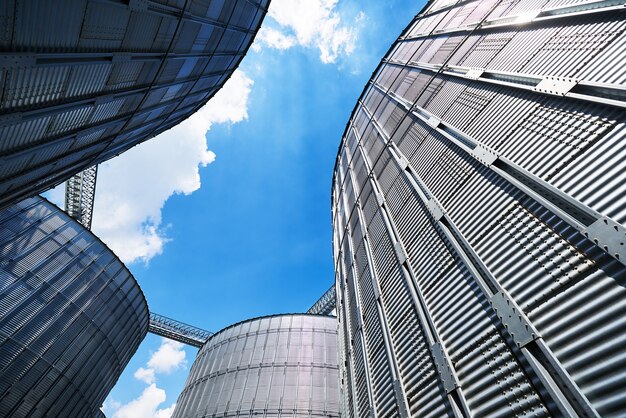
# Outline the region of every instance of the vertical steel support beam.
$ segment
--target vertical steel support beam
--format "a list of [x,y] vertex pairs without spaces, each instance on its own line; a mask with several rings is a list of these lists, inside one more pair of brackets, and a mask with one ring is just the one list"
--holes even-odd
[[[393,354],[391,338],[387,321],[385,316],[381,298],[381,293],[378,281],[378,275],[374,267],[374,261],[369,243],[368,233],[366,227],[367,224],[362,210],[360,201],[355,198],[355,207],[362,230],[363,239],[367,245],[364,245],[367,259],[368,267],[371,277],[375,295],[379,321],[381,325],[386,352],[392,373],[395,389],[395,396],[399,411],[403,418],[409,416],[409,409],[405,390],[400,379],[399,367]],[[357,184],[354,177],[354,171],[351,165],[352,158],[349,158],[350,162],[348,171],[354,189]],[[354,253],[350,236],[348,242],[354,261]],[[346,152],[350,155],[350,150],[346,147]],[[346,198],[345,193],[343,193],[344,200]]]
[[[430,315],[428,314],[429,310],[420,287],[417,282],[413,269],[409,262],[409,258],[384,200],[384,196],[375,174],[373,165],[363,147],[360,135],[355,128],[350,126],[357,139],[358,148],[364,161],[367,171],[370,175],[370,180],[375,193],[383,197],[380,202],[381,212],[388,232],[395,246],[411,296],[415,308],[418,315],[420,324],[426,338],[431,356],[437,369],[439,378],[446,392],[449,401],[453,408],[455,415],[459,417],[470,417],[471,413],[452,363],[446,351],[445,346]],[[371,122],[384,139],[386,136],[374,119],[373,115],[369,115]],[[364,110],[369,114],[369,110],[363,106]],[[402,172],[402,166],[398,167]]]
[[[350,392],[350,396],[352,401],[352,416],[355,418],[359,417],[355,385],[357,381],[354,370],[354,353],[352,345],[353,338],[350,331],[348,320],[350,318],[349,309],[346,305],[346,294],[345,283],[346,283],[343,258],[338,229],[333,229],[333,252],[335,272],[336,304],[338,324],[343,330],[343,341],[339,340],[346,370],[350,375],[346,383]],[[339,223],[338,214],[340,201],[338,199],[333,205],[333,224]],[[370,392],[368,386],[368,407],[372,412],[373,408],[373,398],[369,396]],[[359,346],[362,358],[366,360],[366,352],[364,347]],[[347,409],[351,406],[347,402],[347,396],[344,396],[342,400]],[[366,374],[367,385],[369,386],[370,382]]]
[[[350,253],[350,266],[345,267],[351,269],[352,275],[353,283],[346,282],[347,286],[352,286],[355,297],[354,301],[358,324],[358,331],[360,338],[360,349],[364,364],[365,374],[367,385],[367,389],[370,408],[370,416],[374,418],[378,416],[372,390],[372,382],[367,351],[365,344],[366,338],[363,328],[364,321],[361,303],[361,293],[358,285],[356,282],[358,279],[358,273],[355,268],[355,254],[353,246],[350,227],[348,218],[345,219],[347,223],[344,229],[344,233],[343,240],[347,240]],[[348,202],[345,193],[341,193],[343,207],[348,211]],[[348,165],[347,170],[352,180],[352,169]],[[385,330],[382,322],[381,329]]]
[[[343,323],[344,333],[344,338],[350,341],[349,351],[345,354],[350,364],[351,381],[348,382],[351,391],[353,414],[355,418],[360,416],[358,406],[356,391],[353,384],[357,382],[354,366],[352,340],[351,335],[347,320],[349,316],[345,301],[345,289],[344,280],[341,280],[341,275],[337,279],[337,284],[341,290],[342,297],[343,302],[339,303],[344,319]],[[365,365],[364,368],[365,375],[368,392],[369,410],[369,416],[376,417],[376,413],[374,407],[373,396],[371,392],[371,382],[365,348],[362,328],[359,326],[358,330],[361,339],[359,347],[355,347],[354,349],[359,349]],[[363,321],[359,319],[359,325]],[[359,316],[360,314],[360,305],[359,307]],[[339,270],[343,273],[343,269]],[[340,264],[343,261],[339,260]]]

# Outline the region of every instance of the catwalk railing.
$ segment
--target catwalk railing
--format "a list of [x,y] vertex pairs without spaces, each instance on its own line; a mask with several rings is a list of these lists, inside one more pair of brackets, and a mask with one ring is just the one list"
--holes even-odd
[[75,175],[66,181],[65,194],[65,209],[68,214],[90,230],[92,220],[97,174],[97,165],[95,165]]
[[196,347],[201,348],[206,341],[213,333],[172,319],[152,312],[150,314],[149,332],[161,336],[186,344]]
[[335,288],[333,284],[307,311],[306,313],[315,314],[329,315],[335,308],[336,302]]

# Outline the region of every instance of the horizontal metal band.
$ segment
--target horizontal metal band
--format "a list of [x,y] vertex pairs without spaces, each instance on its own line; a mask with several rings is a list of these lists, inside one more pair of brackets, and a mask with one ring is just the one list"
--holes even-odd
[[531,74],[497,71],[480,68],[423,63],[419,62],[403,62],[395,60],[385,60],[388,65],[405,68],[411,68],[489,84],[497,85],[554,96],[597,103],[620,108],[626,108],[626,87],[622,85],[606,83],[600,83],[561,77],[546,76]]
[[468,33],[477,30],[484,30],[497,29],[511,27],[519,28],[520,25],[528,24],[561,18],[571,18],[578,15],[585,14],[593,14],[611,12],[619,12],[623,11],[624,0],[601,0],[562,6],[550,9],[531,11],[512,16],[500,17],[492,19],[487,19],[479,23],[468,24],[463,26],[446,29],[437,30],[413,35],[409,35],[399,38],[399,42],[426,38],[455,33]]

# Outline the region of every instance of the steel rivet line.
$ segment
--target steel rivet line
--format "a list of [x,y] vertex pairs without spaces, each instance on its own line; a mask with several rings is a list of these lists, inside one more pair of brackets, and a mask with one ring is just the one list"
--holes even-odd
[[[76,173],[89,168],[89,163],[78,160],[77,161],[50,176],[43,178],[37,178],[31,181],[31,183],[39,183],[46,182],[50,188],[54,187],[67,179]],[[31,171],[47,165],[50,161],[45,161],[37,164],[29,169],[24,170],[9,177],[3,177],[2,180],[12,180],[30,175]],[[73,149],[71,148],[64,154],[59,158],[66,158],[86,151],[93,148],[98,148],[102,145],[98,143],[93,143],[80,148]],[[18,152],[10,156],[0,157],[0,163],[29,154],[36,156],[38,150],[29,148]],[[4,196],[8,201],[27,197],[29,193],[22,190],[14,191],[9,189]],[[127,118],[115,119],[95,127],[107,129],[107,128],[126,119]],[[63,137],[55,139],[55,144],[65,140],[81,139],[73,135],[68,137]],[[129,147],[136,145],[138,143],[135,142],[122,145]],[[127,132],[131,133],[143,127],[139,126]],[[147,112],[161,106],[157,106],[144,110]],[[81,137],[84,132],[80,132]],[[115,134],[110,136],[115,138]],[[193,107],[193,104],[187,107]]]
[[[97,128],[107,128],[118,123],[129,120],[134,116],[147,114],[171,104],[175,104],[179,99],[174,98],[168,101],[158,103],[149,107],[141,109],[135,112],[129,112],[122,115],[118,115],[110,119],[103,122],[99,122],[61,134],[55,138],[53,143],[59,143],[69,139],[73,139],[82,134],[87,130],[94,130]],[[49,145],[50,138],[44,139],[43,140],[22,148],[10,154],[4,156],[0,154],[0,161],[8,161],[14,158],[18,158],[26,154],[38,151],[35,147],[43,145]],[[89,144],[82,148],[70,150],[66,155],[85,150],[92,147],[98,147],[102,145],[100,142],[93,144]],[[125,132],[127,133],[144,128],[141,125]],[[113,134],[108,137],[112,141],[120,134]],[[4,178],[17,177],[23,173],[21,171],[13,176]],[[191,103],[183,109],[187,109],[196,105]],[[196,95],[204,94],[204,92],[197,92]],[[39,166],[24,170],[29,171]],[[46,165],[45,161],[40,165]]]
[[0,66],[4,69],[17,69],[35,67],[52,67],[68,65],[77,66],[86,65],[127,63],[156,61],[159,62],[166,58],[169,60],[175,60],[195,58],[210,58],[216,56],[220,57],[225,56],[238,56],[244,54],[240,51],[222,51],[220,52],[210,51],[208,52],[170,53],[168,56],[166,52],[62,52],[39,52],[35,53],[25,52],[0,52]]
[[[340,362],[343,361],[347,372],[350,376],[344,383],[348,386],[349,394],[344,395],[343,402],[351,403],[352,408],[347,409],[349,412],[351,409],[352,417],[358,417],[358,410],[356,390],[353,384],[357,381],[354,369],[354,353],[350,345],[346,353],[346,346],[349,341],[354,341],[348,329],[348,315],[346,305],[343,298],[340,298],[337,304],[337,308],[338,328],[340,332],[339,347],[340,345],[339,356]],[[345,290],[339,270],[336,274],[336,283],[340,290],[340,294],[345,295]],[[343,385],[344,379],[340,375],[340,381]]]
[[[342,246],[337,243],[334,245],[335,257],[335,269],[338,275],[336,280],[344,296],[342,299],[342,304],[344,311],[344,326],[348,335],[348,330],[347,317],[351,318],[351,322],[356,321],[356,332],[359,334],[360,340],[359,348],[364,366],[364,374],[366,382],[368,401],[369,415],[377,418],[377,413],[374,398],[372,391],[372,378],[370,375],[369,358],[367,354],[366,339],[362,324],[363,324],[361,304],[360,301],[361,296],[358,284],[352,287],[354,294],[354,302],[357,318],[353,318],[348,314],[349,306],[346,306],[345,287],[348,280],[342,280],[342,273],[345,274],[345,261]],[[358,380],[354,379],[350,382],[347,382],[351,385],[354,411],[354,416],[359,417],[356,390],[352,384]],[[348,224],[346,224],[341,241],[342,245],[344,239],[348,239],[348,250],[351,251],[349,232]],[[354,268],[354,254],[351,252],[349,257],[351,261],[350,266],[354,280],[357,280],[356,270]],[[346,206],[346,198],[344,193],[341,193],[342,198],[336,202],[342,209]],[[350,347],[350,360],[354,360],[354,353]],[[333,235],[336,240],[336,230]],[[352,370],[353,374],[356,371]]]
[[[401,255],[398,256],[398,260],[402,266],[403,274],[410,290],[411,298],[427,341],[430,353],[451,404],[455,406],[454,410],[458,417],[470,417],[471,413],[463,392],[461,385],[445,347],[431,316],[427,314],[429,310],[421,289],[417,282],[416,277],[398,233],[386,206],[383,201],[381,212],[384,222],[392,242],[401,248]],[[382,195],[382,190],[374,173],[374,167],[363,147],[362,138],[352,124],[351,128],[357,139],[357,146],[365,163],[367,172],[371,173],[370,180],[375,191]],[[402,173],[409,165],[408,159],[392,154]],[[371,121],[383,138],[385,137],[373,116],[369,115]],[[364,106],[365,111],[368,111]]]
[[[16,123],[46,116],[53,116],[63,112],[67,112],[89,106],[95,106],[126,98],[147,92],[152,87],[148,85],[140,87],[134,87],[110,91],[105,95],[94,97],[92,96],[87,98],[81,97],[71,98],[63,102],[52,105],[44,103],[36,107],[10,113],[0,114],[0,126],[12,125]],[[224,74],[223,71],[200,75],[200,77],[195,76],[184,79],[179,79],[169,82],[160,84],[153,89],[155,90],[163,89],[174,86],[179,86],[187,83],[200,81]],[[154,106],[161,107],[162,104],[175,103],[175,101],[161,102]],[[73,132],[77,132],[90,128],[89,126],[84,128],[79,128]],[[92,127],[97,127],[98,123],[91,126]],[[148,109],[154,110],[154,107]]]
[[249,29],[224,23],[210,18],[194,15],[186,11],[186,7],[181,9],[175,7],[149,0],[131,0],[127,2],[123,2],[119,0],[96,0],[101,3],[127,7],[132,11],[138,11],[151,13],[162,17],[179,19],[216,27],[224,29],[230,29],[241,33],[250,34]]
[[[371,173],[369,179],[376,197],[380,196],[379,201],[382,218],[390,238],[393,243],[399,262],[402,266],[402,272],[408,286],[409,292],[423,332],[427,340],[430,353],[451,404],[455,406],[454,410],[459,417],[470,417],[471,413],[461,389],[461,385],[452,365],[452,362],[446,352],[436,327],[431,317],[426,314],[428,308],[422,292],[416,280],[414,271],[408,261],[408,256],[386,206],[382,191],[374,172],[374,168],[364,148],[362,138],[352,123],[350,128],[357,139],[357,147],[364,162],[367,172]],[[436,344],[440,344],[442,357],[436,351]],[[406,167],[409,163],[405,158],[400,164]],[[350,173],[354,174],[354,168],[351,166]],[[443,358],[443,363],[436,361]]]
[[[385,347],[385,352],[392,380],[397,378],[397,367],[391,354],[389,342],[388,326],[382,310],[379,297],[380,293],[373,268],[369,267],[369,272],[371,277],[378,318]],[[350,267],[352,271],[353,289],[354,288],[357,307],[357,313],[358,329],[362,339],[362,345],[371,338],[366,337],[363,327],[363,314],[361,300],[362,296],[358,284],[356,283],[358,275],[354,267],[354,251],[350,234],[349,222],[346,225],[346,233],[344,237],[347,241],[351,262]],[[368,394],[374,415],[377,416],[376,405],[374,401],[375,397],[371,390],[371,385],[368,384]],[[366,379],[371,383],[371,372],[368,359],[364,352],[363,360],[366,366]],[[346,194],[342,192],[342,204],[344,208],[348,206]],[[368,249],[366,243],[366,235],[363,235],[364,245],[369,258]],[[401,402],[401,399],[396,399],[397,403]],[[363,345],[363,350],[366,350],[365,345]]]
[[[373,418],[377,417],[373,393],[372,392],[372,379],[370,375],[369,358],[367,355],[367,350],[365,344],[366,339],[362,324],[363,324],[363,319],[362,309],[360,301],[361,297],[359,287],[353,284],[352,289],[355,296],[354,304],[357,316],[357,332],[360,338],[359,350],[364,366],[364,372],[367,389],[370,413]],[[358,410],[356,389],[351,386],[353,391],[353,404],[355,411]],[[344,318],[347,319],[349,316],[353,322],[354,318],[348,314],[348,308],[345,303],[345,297],[343,306],[344,310]],[[354,262],[352,262],[349,268],[352,270],[352,277],[356,279],[357,275],[354,266]],[[345,331],[347,335],[353,334],[348,331],[348,321],[344,320]],[[352,344],[350,346],[350,359],[354,365],[353,359]],[[339,279],[341,287],[345,290],[345,284]],[[350,246],[351,256],[352,260],[354,257]],[[356,377],[350,383],[357,382]],[[343,265],[344,263],[341,259],[339,262]],[[355,417],[360,416],[355,412]],[[354,367],[351,372],[355,373]],[[341,271],[345,271],[342,267]]]

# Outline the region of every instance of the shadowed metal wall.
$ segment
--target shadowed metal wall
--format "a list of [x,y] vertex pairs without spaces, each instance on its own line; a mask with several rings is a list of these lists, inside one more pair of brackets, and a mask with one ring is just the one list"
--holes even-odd
[[339,401],[337,353],[337,322],[335,317],[301,314],[293,314],[258,318],[239,323],[225,329],[212,336],[200,351],[193,365],[185,387],[177,402],[173,417],[246,417],[250,416],[279,417],[339,417]]
[[626,60],[626,18],[622,1],[496,0],[450,2],[433,0],[408,26],[376,70],[353,111],[338,152],[332,194],[341,373],[345,415],[350,417],[533,416],[626,416],[626,232],[626,150],[624,143]]
[[37,197],[28,199],[0,211],[0,417],[84,417],[99,416],[97,411],[148,331],[148,306],[142,292],[132,275],[113,253],[91,233],[54,205]]
[[196,111],[219,90],[238,65],[253,40],[267,9],[268,0],[203,1],[199,0],[133,0],[124,2],[109,0],[18,0],[2,2],[0,9],[0,160],[0,207],[56,185],[78,172],[110,158],[176,125]]

